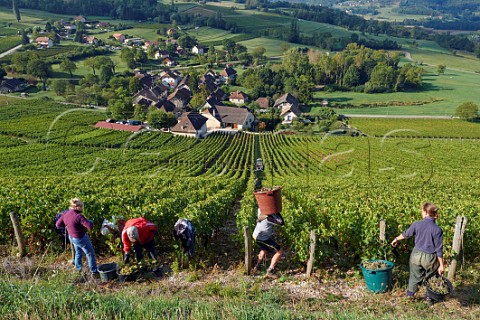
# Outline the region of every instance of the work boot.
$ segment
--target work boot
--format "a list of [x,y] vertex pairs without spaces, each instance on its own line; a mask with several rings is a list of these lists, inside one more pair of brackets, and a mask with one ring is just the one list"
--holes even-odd
[[260,275],[261,273],[260,267],[255,266],[255,267],[251,269],[251,273],[250,274],[254,276]]
[[267,269],[266,278],[273,279],[277,279],[278,277],[277,273],[276,275],[276,270],[272,268],[269,268]]
[[97,272],[93,272],[91,273],[91,277],[92,281],[96,281],[100,279],[100,275],[98,271]]

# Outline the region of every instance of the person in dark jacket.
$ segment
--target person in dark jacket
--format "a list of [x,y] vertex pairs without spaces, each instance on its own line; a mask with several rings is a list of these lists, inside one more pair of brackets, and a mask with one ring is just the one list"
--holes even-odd
[[88,265],[93,276],[97,276],[98,273],[94,249],[86,230],[92,230],[94,225],[92,220],[87,220],[82,214],[84,206],[82,200],[78,198],[70,199],[70,208],[60,216],[55,225],[57,229],[66,228],[70,242],[73,244],[75,252],[74,264],[77,271],[82,271],[82,262],[83,254],[86,254]]
[[187,253],[191,257],[193,257],[195,249],[195,230],[192,224],[189,220],[185,219],[179,219],[175,224],[173,233],[175,238],[181,241],[182,245],[182,253]]
[[[409,228],[394,239],[391,243],[392,247],[397,247],[399,240],[407,239],[413,236],[415,237],[415,244],[410,257],[410,272],[407,296],[413,297],[422,281],[437,273],[443,275],[444,270],[443,255],[443,231],[436,223],[438,216],[438,207],[431,203],[424,203],[422,206],[422,216],[423,220],[414,222]],[[427,293],[427,301],[431,300]]]
[[63,214],[67,212],[69,210],[65,210],[58,213],[57,213],[53,219],[53,224],[55,231],[59,236],[59,238],[61,241],[63,245],[64,249],[66,248],[68,243],[70,242],[68,238],[68,232],[67,232],[65,227],[64,226],[59,228],[55,227],[57,222]]

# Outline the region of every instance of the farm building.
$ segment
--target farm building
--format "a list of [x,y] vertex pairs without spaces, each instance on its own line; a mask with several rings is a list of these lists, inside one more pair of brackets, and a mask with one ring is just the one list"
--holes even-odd
[[26,85],[25,81],[15,78],[11,78],[13,79],[4,79],[2,83],[0,85],[0,93],[8,93],[17,92],[23,90],[26,86]]
[[204,109],[203,115],[208,118],[207,125],[207,129],[211,130],[223,128],[228,128],[238,130],[246,129],[250,129],[255,119],[252,113],[248,109],[243,107],[241,108],[216,105],[216,106]]
[[191,136],[197,138],[202,138],[206,136],[207,130],[206,123],[208,119],[197,112],[193,111],[182,114],[178,122],[173,128],[172,126],[171,132],[175,135],[182,135]]

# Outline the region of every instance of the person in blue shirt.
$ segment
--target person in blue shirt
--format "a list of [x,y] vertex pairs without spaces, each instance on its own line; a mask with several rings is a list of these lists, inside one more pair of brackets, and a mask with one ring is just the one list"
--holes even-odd
[[[435,223],[438,216],[438,207],[432,203],[424,203],[422,206],[422,216],[423,220],[414,222],[409,228],[396,237],[391,243],[392,247],[397,247],[399,240],[407,239],[413,236],[415,237],[415,245],[412,251],[409,264],[410,272],[407,294],[408,297],[413,297],[418,290],[419,285],[426,279],[438,272],[442,276],[444,271],[443,254],[443,230]],[[427,291],[427,300],[430,300]]]

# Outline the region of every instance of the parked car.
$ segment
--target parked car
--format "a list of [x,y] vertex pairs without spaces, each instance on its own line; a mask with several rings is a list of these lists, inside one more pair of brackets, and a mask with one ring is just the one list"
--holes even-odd
[[127,124],[132,125],[141,125],[142,123],[141,121],[137,120],[129,120],[128,119]]

